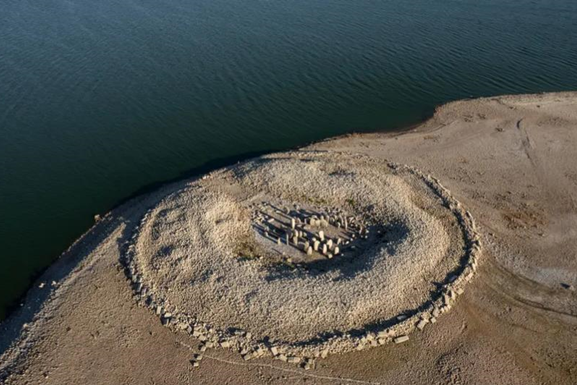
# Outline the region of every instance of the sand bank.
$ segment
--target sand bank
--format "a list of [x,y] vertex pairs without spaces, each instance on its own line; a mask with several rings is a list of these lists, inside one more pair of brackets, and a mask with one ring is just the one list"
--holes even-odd
[[[209,179],[177,182],[151,194],[133,199],[107,215],[48,270],[29,294],[23,308],[2,325],[0,376],[6,383],[270,383],[292,381],[378,383],[409,381],[420,383],[472,382],[531,383],[574,383],[577,379],[576,295],[577,251],[577,93],[492,98],[451,103],[438,109],[434,117],[414,130],[401,134],[366,134],[330,139],[289,154],[271,156],[212,174]],[[313,277],[305,259],[302,273],[291,271],[277,280],[261,280],[267,252],[239,270],[240,260],[222,259],[213,266],[238,272],[234,280],[207,277],[202,286],[188,286],[203,274],[193,269],[198,249],[182,243],[193,236],[208,240],[221,219],[239,218],[239,228],[226,225],[220,237],[208,241],[203,250],[223,249],[219,256],[235,256],[237,241],[226,247],[225,242],[240,233],[253,238],[268,251],[279,245],[261,238],[253,218],[243,216],[251,202],[279,200],[304,207],[303,193],[311,195],[310,210],[340,209],[367,222],[367,207],[383,208],[370,225],[402,224],[410,230],[395,249],[373,239],[362,255],[372,255],[377,263],[343,284],[338,281],[345,258],[321,259],[328,271]],[[238,341],[198,341],[206,336],[193,333],[199,321],[218,331],[239,327],[250,348],[269,348],[265,336],[291,345],[304,342],[334,326],[341,331],[360,330],[344,352],[362,345],[360,350],[316,360],[316,369],[306,372],[292,364],[270,359],[273,351],[246,362],[235,348]],[[432,307],[423,325],[420,311],[447,283],[458,282],[469,260],[467,227],[460,227],[458,211],[463,209],[463,218],[475,218],[482,246],[482,261],[476,278],[461,288],[454,307],[431,322]],[[171,217],[167,211],[196,206],[217,216],[211,227],[197,216]],[[205,197],[226,193],[237,200],[216,210],[222,197],[213,202],[201,201],[193,190],[211,183],[219,180]],[[319,302],[319,295],[302,296],[328,287],[343,294],[343,304],[331,298]],[[370,334],[384,332],[390,343],[415,330],[403,344],[372,344]],[[428,176],[455,201],[434,203],[443,196],[418,181]],[[394,175],[389,164],[409,165],[419,178]],[[150,301],[161,298],[175,308],[154,311]],[[311,164],[303,180],[302,168],[290,163],[301,156]],[[395,317],[407,309],[419,309],[416,319]],[[388,334],[393,325],[410,326],[410,331]],[[331,178],[344,178],[327,192],[317,188],[334,182]],[[131,281],[138,267],[146,270],[135,283]],[[282,309],[273,293],[289,293],[279,299],[288,306]],[[357,313],[337,316],[353,305]],[[193,317],[181,328],[183,313]],[[389,320],[375,330],[366,326]],[[310,311],[328,303],[324,312]],[[391,262],[397,252],[406,258]],[[378,302],[367,293],[377,291]],[[301,192],[304,181],[314,181]],[[351,201],[351,191],[362,192]],[[355,157],[366,160],[353,165]],[[202,352],[202,361],[193,359]]]

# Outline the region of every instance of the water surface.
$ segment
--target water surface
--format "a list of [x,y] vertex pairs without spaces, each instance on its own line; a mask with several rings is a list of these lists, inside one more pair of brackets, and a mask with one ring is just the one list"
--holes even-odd
[[577,90],[577,2],[570,0],[169,0],[84,1],[78,0],[3,0],[0,15],[0,310],[1,319],[7,306],[22,294],[35,276],[91,225],[93,214],[105,212],[116,203],[148,184],[173,178],[213,161],[255,152],[280,150],[351,131],[389,130],[414,123],[431,113],[436,105],[455,99],[510,93]]

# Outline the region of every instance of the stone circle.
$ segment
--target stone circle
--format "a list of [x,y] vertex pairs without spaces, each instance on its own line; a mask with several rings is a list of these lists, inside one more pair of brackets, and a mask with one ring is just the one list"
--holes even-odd
[[410,167],[354,154],[312,151],[296,151],[263,156],[209,174],[166,196],[144,215],[126,255],[127,270],[132,280],[137,298],[155,311],[166,325],[184,330],[209,345],[237,349],[246,359],[267,355],[289,362],[296,361],[312,367],[314,363],[297,357],[313,358],[367,348],[389,342],[405,342],[412,330],[422,330],[451,308],[476,270],[480,244],[472,217],[436,179]]

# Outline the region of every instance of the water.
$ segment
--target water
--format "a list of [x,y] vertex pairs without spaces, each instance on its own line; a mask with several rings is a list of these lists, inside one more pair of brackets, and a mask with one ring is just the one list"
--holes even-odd
[[0,15],[0,310],[1,319],[7,306],[24,293],[32,277],[52,262],[68,245],[91,225],[93,214],[105,212],[115,204],[148,184],[173,178],[214,161],[255,152],[284,149],[345,132],[391,129],[415,123],[446,101],[474,96],[577,89],[577,3],[573,0],[242,0],[164,0],[89,1],[73,0],[3,0]]

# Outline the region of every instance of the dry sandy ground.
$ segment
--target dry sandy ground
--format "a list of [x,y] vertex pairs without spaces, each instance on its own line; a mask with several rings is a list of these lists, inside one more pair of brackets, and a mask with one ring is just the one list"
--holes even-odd
[[455,384],[577,384],[577,113],[577,93],[556,94],[493,98],[453,103],[440,108],[431,120],[414,130],[400,134],[355,135],[329,140],[313,145],[314,149],[348,151],[408,164],[436,176],[475,216],[484,244],[482,262],[476,276],[451,312],[442,316],[434,326],[412,335],[410,341],[401,345],[390,344],[360,352],[331,356],[318,362],[316,370],[307,371],[266,358],[246,362],[230,351],[208,350],[198,369],[189,364],[196,341],[184,333],[175,333],[161,325],[158,316],[135,303],[119,258],[141,211],[155,203],[167,189],[135,199],[112,211],[78,242],[38,281],[21,310],[0,326],[0,382],[8,384],[194,384],[323,383],[348,384],[444,383]]

